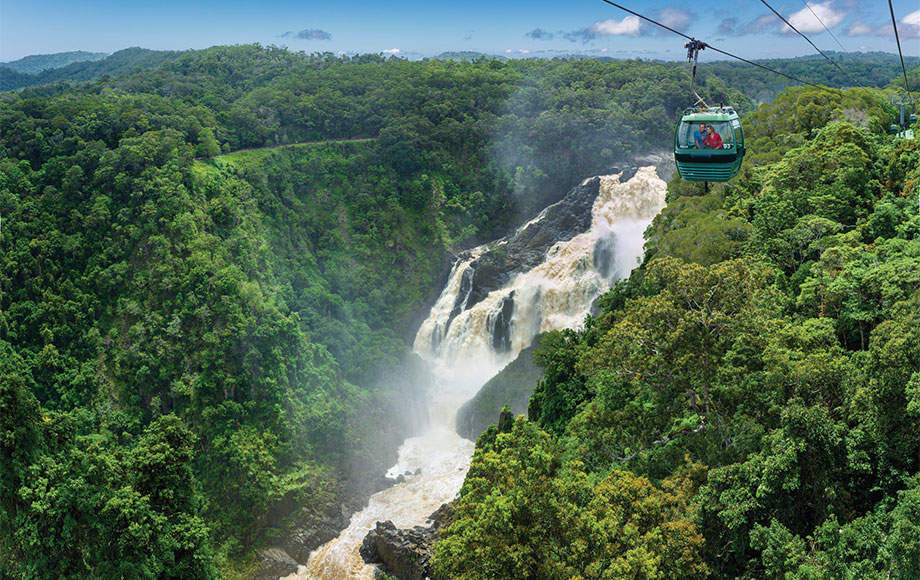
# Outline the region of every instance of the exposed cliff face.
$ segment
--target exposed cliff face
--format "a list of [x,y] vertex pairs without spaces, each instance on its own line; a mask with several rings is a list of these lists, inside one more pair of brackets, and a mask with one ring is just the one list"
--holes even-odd
[[461,359],[490,360],[504,364],[529,345],[536,334],[554,329],[579,327],[597,297],[637,265],[642,253],[644,229],[664,204],[665,182],[658,178],[654,165],[638,169],[632,168],[615,175],[590,178],[571,190],[561,201],[549,207],[505,238],[463,253],[458,257],[442,294],[416,336],[415,350],[427,358],[446,360],[450,365]]
[[296,572],[299,564],[286,552],[280,548],[275,547],[255,551],[259,562],[252,574],[253,580],[275,580],[280,577]]
[[[642,252],[642,233],[664,203],[666,185],[656,174],[652,166],[616,175],[590,178],[574,189],[563,199],[504,239],[472,249],[458,258],[436,303],[416,334],[415,351],[430,362],[435,378],[428,391],[430,422],[426,431],[403,442],[397,463],[389,472],[391,477],[408,472],[404,480],[373,496],[365,509],[354,514],[348,527],[337,538],[314,552],[299,578],[370,578],[374,572],[357,553],[369,530],[377,530],[377,537],[392,537],[395,543],[412,540],[401,553],[423,555],[414,530],[436,506],[454,497],[461,486],[473,451],[472,441],[481,429],[496,419],[503,404],[512,403],[515,412],[523,412],[540,371],[529,365],[530,378],[512,377],[514,385],[498,384],[493,397],[483,403],[461,438],[456,429],[457,409],[476,394],[481,386],[531,344],[540,332],[580,327],[596,298],[635,267]],[[377,527],[377,521],[392,520],[393,524]],[[400,535],[395,528],[414,531]]]
[[472,262],[468,297],[464,301],[466,310],[471,308],[486,298],[489,293],[505,286],[516,274],[533,269],[545,260],[547,253],[553,245],[570,240],[577,235],[588,231],[592,224],[592,208],[600,190],[601,179],[596,177],[586,181],[569,192],[562,200],[547,208],[536,218],[527,223],[509,236],[489,245],[489,250]]
[[542,369],[534,365],[532,361],[533,350],[539,345],[535,344],[521,351],[517,358],[506,366],[500,373],[488,381],[472,399],[468,401],[458,410],[456,422],[457,434],[474,442],[486,428],[498,420],[501,409],[507,404],[510,408],[513,416],[527,413],[529,400],[537,383],[542,376]]

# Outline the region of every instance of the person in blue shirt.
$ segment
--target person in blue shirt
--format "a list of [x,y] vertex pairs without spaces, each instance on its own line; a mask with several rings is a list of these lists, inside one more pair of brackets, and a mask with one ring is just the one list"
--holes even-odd
[[708,148],[708,145],[706,143],[707,133],[707,129],[705,123],[699,123],[699,130],[695,131],[694,134],[695,148]]

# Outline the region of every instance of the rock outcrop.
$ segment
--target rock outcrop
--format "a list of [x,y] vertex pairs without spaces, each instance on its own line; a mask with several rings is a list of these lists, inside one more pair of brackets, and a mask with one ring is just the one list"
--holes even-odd
[[371,530],[365,538],[360,550],[361,555],[367,563],[382,564],[382,568],[389,574],[394,575],[401,580],[421,580],[427,576],[431,551],[432,537],[428,529],[420,526],[407,530],[399,529],[390,520],[383,522],[377,522],[375,529]]
[[542,378],[542,370],[532,363],[533,350],[539,345],[539,337],[536,337],[532,346],[521,351],[517,358],[506,366],[502,371],[487,382],[474,397],[462,405],[457,414],[456,423],[456,431],[460,436],[475,442],[481,433],[491,424],[498,420],[501,409],[507,404],[514,416],[527,413],[529,401],[538,381]]
[[281,549],[300,564],[305,564],[308,560],[311,552],[338,536],[340,532],[348,526],[352,514],[365,506],[369,497],[375,493],[391,486],[400,480],[381,476],[363,483],[358,490],[342,494],[346,499],[341,503],[327,503],[322,511],[311,508],[303,508],[293,520],[286,526],[282,544],[274,547]]
[[289,575],[297,571],[298,565],[294,559],[282,549],[278,548],[269,548],[256,551],[259,559],[259,563],[253,577],[254,580],[278,580],[278,578]]
[[590,229],[592,222],[592,207],[600,191],[600,179],[596,177],[587,180],[572,190],[560,201],[546,208],[540,215],[498,242],[471,264],[470,293],[459,293],[465,300],[463,308],[468,309],[484,299],[491,291],[504,287],[515,274],[532,269],[543,262],[549,249],[559,241],[566,241]]
[[304,509],[284,537],[283,549],[294,558],[297,562],[306,563],[311,552],[320,546],[334,538],[348,525],[350,514],[341,513],[346,509],[330,510],[318,513],[308,509]]
[[438,531],[449,523],[453,516],[453,507],[449,504],[445,504],[429,517],[430,526],[416,526],[411,529],[399,529],[391,521],[377,522],[375,528],[366,535],[359,552],[366,563],[379,565],[384,572],[401,580],[437,580],[431,576],[430,561],[432,554],[432,547],[437,538]]

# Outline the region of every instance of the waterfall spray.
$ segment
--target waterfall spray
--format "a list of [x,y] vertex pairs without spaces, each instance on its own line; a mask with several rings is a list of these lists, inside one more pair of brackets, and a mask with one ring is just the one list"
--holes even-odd
[[[452,500],[462,485],[474,448],[473,443],[457,435],[454,423],[458,408],[541,332],[581,327],[594,301],[616,281],[628,275],[642,257],[643,232],[664,205],[666,183],[657,176],[654,167],[644,167],[623,184],[617,175],[600,177],[598,195],[593,203],[590,230],[553,244],[538,265],[512,275],[506,285],[493,291],[474,304],[470,304],[477,258],[502,247],[504,240],[468,251],[455,263],[443,292],[417,334],[413,348],[429,361],[437,379],[430,391],[430,423],[426,432],[403,442],[397,463],[387,473],[388,478],[403,475],[405,480],[371,497],[367,508],[354,514],[347,530],[312,554],[309,563],[288,579],[349,580],[373,578],[373,568],[365,564],[357,552],[364,537],[377,521],[390,520],[402,528],[425,524],[427,517],[445,502]],[[521,228],[538,226],[542,214]]]

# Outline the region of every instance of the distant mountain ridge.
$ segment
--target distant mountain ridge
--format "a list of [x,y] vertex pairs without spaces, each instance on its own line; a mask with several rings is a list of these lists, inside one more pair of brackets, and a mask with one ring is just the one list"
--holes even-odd
[[28,75],[35,75],[44,71],[56,69],[78,62],[92,62],[102,60],[109,56],[109,53],[80,51],[67,52],[27,56],[17,60],[0,63],[0,66]]
[[[134,47],[118,51],[110,55],[80,51],[28,56],[18,60],[0,64],[0,91],[16,89],[65,81],[90,81],[106,75],[118,76],[146,69],[152,69],[191,51],[160,51]],[[758,59],[754,61],[787,74],[791,74],[808,82],[837,87],[860,86],[869,87],[882,87],[899,74],[901,67],[897,55],[878,51],[847,53],[829,51],[827,56],[844,66],[846,70],[826,61],[822,55],[808,55],[783,59]],[[753,70],[748,64],[720,58],[707,64],[705,72],[721,76],[729,73],[736,81],[743,79],[762,86],[754,95],[757,101],[768,102],[779,92],[792,84],[789,79],[776,75],[768,80],[753,79],[761,72]],[[500,61],[510,60],[507,56],[470,51],[447,51],[437,55],[432,59],[471,62],[481,58]],[[577,60],[590,59],[605,62],[629,59],[573,53],[565,55],[528,55],[529,58],[561,58],[565,60]],[[920,65],[920,57],[906,56],[904,60],[907,68],[912,69]]]
[[73,62],[62,67],[43,71],[36,74],[28,74],[17,71],[6,63],[0,65],[0,90],[14,90],[20,88],[51,83],[64,80],[73,81],[87,81],[106,75],[119,75],[131,72],[138,68],[153,68],[179,55],[182,51],[158,51],[136,47],[118,51],[100,60]]
[[500,60],[507,60],[508,57],[475,51],[448,51],[447,52],[443,52],[434,57],[434,59],[438,60],[473,61],[480,58]]

